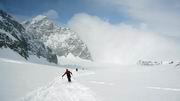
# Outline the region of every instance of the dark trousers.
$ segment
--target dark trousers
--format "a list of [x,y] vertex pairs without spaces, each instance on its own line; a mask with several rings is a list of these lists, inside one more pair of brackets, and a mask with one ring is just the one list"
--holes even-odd
[[71,77],[66,77],[68,78],[68,82],[71,82]]

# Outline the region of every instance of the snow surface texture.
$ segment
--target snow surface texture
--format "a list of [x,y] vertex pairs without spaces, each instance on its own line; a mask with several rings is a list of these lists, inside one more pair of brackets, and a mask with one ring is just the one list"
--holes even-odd
[[20,98],[20,97],[25,96],[25,94],[47,84],[51,81],[58,75],[63,72],[64,69],[56,68],[58,67],[44,65],[36,64],[25,61],[21,61],[13,60],[6,58],[1,58],[0,61],[0,92],[0,101],[13,101]]
[[70,83],[63,81],[61,81],[59,77],[56,77],[51,83],[46,86],[40,88],[30,93],[19,101],[97,101],[95,97],[94,96],[93,92],[87,87],[86,87],[81,84],[77,82]]

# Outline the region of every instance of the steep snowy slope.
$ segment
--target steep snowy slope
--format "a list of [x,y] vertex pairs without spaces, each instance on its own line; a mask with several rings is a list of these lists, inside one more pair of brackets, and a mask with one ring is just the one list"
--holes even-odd
[[0,11],[0,48],[5,47],[5,48],[9,47],[11,49],[15,51],[25,58],[26,58],[27,60],[30,55],[35,55],[39,57],[39,58],[42,57],[46,58],[49,62],[52,62],[57,63],[57,58],[55,54],[53,54],[52,50],[44,45],[43,43],[39,41],[40,40],[36,38],[31,34],[26,32],[24,27],[20,24],[11,16],[5,12],[1,10]]
[[44,44],[52,49],[57,55],[62,56],[66,56],[70,53],[74,54],[73,55],[81,58],[84,59],[92,60],[91,54],[90,53],[87,47],[83,42],[78,36],[77,34],[70,29],[65,27],[61,27],[51,21],[46,17],[48,16],[41,15],[37,15],[39,16],[35,17],[30,21],[26,21],[22,23],[23,25],[26,29],[28,33],[32,33],[36,38],[41,40]]

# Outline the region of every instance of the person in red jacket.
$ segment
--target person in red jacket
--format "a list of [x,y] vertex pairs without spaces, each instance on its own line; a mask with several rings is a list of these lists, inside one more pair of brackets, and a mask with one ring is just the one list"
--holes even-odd
[[65,73],[61,76],[63,77],[65,74],[67,76],[68,82],[71,82],[71,78],[72,72],[67,69],[66,69]]

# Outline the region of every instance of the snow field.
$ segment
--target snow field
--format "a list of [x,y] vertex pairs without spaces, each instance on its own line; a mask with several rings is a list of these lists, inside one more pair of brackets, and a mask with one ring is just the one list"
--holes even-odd
[[94,98],[94,93],[87,87],[86,87],[79,83],[75,81],[71,82],[73,83],[69,83],[66,81],[62,80],[61,81],[59,77],[57,77],[50,83],[46,86],[40,88],[32,92],[20,100],[21,101],[97,101],[95,97]]
[[[87,62],[79,61],[78,63],[76,59],[71,59],[71,61],[64,59],[63,66],[52,66],[51,64],[47,65],[42,65],[28,62],[17,56],[13,52],[9,52],[9,55],[5,53],[4,54],[0,54],[2,58],[0,58],[0,101],[15,101],[13,100],[22,101],[180,101],[180,82],[179,78],[180,70],[180,66],[176,67],[174,64],[170,65],[147,66],[129,65],[124,65],[98,64]],[[65,76],[62,80],[61,76],[64,72],[67,65],[73,73],[73,79],[72,83],[68,83]],[[78,73],[73,69],[80,67]],[[9,59],[12,53],[12,59]],[[42,64],[44,60],[42,58],[41,62]]]

